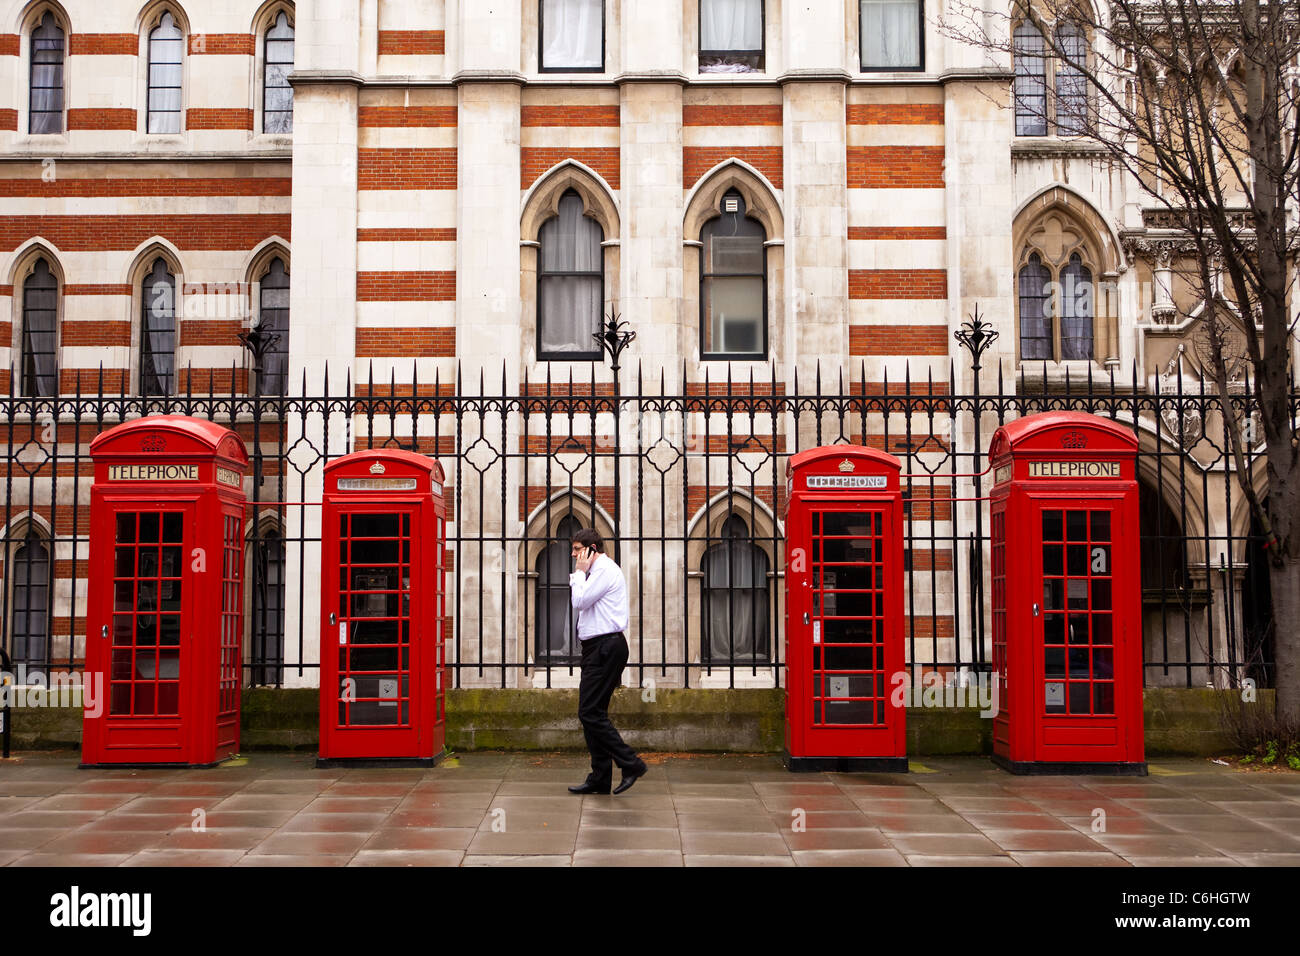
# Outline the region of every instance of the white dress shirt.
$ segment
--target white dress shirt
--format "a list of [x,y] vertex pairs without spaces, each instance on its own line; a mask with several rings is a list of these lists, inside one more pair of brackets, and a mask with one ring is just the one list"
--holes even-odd
[[578,613],[577,633],[581,641],[595,636],[626,631],[629,621],[629,607],[626,583],[619,566],[605,554],[597,554],[588,572],[576,570],[570,574],[571,604]]

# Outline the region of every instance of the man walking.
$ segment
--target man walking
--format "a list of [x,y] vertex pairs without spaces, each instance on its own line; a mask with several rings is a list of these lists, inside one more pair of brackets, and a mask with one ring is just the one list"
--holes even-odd
[[579,716],[591,758],[591,772],[583,783],[569,788],[572,793],[610,794],[612,781],[612,764],[616,762],[622,771],[622,780],[613,793],[623,793],[648,770],[647,766],[623,740],[609,718],[607,710],[614,689],[618,686],[629,655],[628,645],[624,633],[629,621],[629,609],[626,584],[619,566],[603,552],[603,540],[594,529],[584,529],[576,534],[571,543],[577,569],[570,576],[571,603],[578,616],[577,632],[582,648],[581,676],[579,694]]

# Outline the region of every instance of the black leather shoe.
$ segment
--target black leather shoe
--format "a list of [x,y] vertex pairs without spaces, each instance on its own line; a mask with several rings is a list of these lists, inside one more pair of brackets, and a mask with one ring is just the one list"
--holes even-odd
[[614,794],[620,794],[631,788],[636,781],[647,772],[648,766],[643,763],[639,769],[624,772],[620,784],[613,791]]
[[568,787],[569,792],[576,794],[610,794],[610,787],[607,785],[603,787],[599,787],[585,780],[582,784]]

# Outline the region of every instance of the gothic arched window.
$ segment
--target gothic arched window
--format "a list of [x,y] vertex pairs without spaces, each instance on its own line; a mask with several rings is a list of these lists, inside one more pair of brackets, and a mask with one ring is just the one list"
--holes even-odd
[[758,221],[747,216],[745,201],[737,190],[730,190],[722,197],[720,216],[707,221],[701,230],[702,258],[700,301],[701,305],[701,357],[707,359],[761,359],[767,356],[767,307],[766,232]]
[[770,662],[768,555],[752,541],[749,527],[741,515],[733,514],[722,524],[720,541],[706,549],[702,561],[702,599],[703,621],[701,657],[704,662],[713,664]]
[[536,558],[536,658],[539,663],[557,664],[577,661],[581,655],[577,637],[576,620],[571,607],[569,576],[572,570],[571,544],[573,536],[583,529],[581,523],[569,514],[560,521],[553,538]]

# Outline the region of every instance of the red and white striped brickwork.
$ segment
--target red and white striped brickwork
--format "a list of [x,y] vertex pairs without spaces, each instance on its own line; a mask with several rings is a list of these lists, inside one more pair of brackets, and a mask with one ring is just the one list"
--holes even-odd
[[945,380],[952,339],[948,329],[948,285],[944,163],[944,107],[942,87],[850,88],[847,109],[849,284],[850,310],[849,349],[851,356],[865,364],[867,382],[880,383],[888,369],[890,380],[901,381],[903,362],[910,362],[914,376],[924,377],[930,367]]

